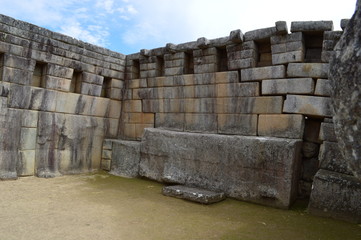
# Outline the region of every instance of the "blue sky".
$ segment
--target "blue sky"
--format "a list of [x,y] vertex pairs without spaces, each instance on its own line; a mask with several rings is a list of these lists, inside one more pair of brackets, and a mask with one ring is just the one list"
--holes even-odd
[[135,53],[144,48],[149,49],[164,46],[168,43],[181,43],[195,40],[200,37],[213,38],[228,36],[230,31],[237,29],[241,29],[243,33],[256,29],[274,26],[275,22],[280,20],[287,21],[290,29],[290,21],[327,20],[333,20],[335,30],[340,29],[339,25],[340,19],[351,17],[355,8],[356,0],[0,0],[0,13],[44,27],[70,36],[126,54]]

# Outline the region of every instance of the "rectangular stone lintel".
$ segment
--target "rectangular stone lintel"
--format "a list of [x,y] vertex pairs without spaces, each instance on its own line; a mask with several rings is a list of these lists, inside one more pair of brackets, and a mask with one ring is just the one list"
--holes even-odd
[[291,22],[291,32],[313,32],[318,31],[316,32],[325,31],[332,31],[333,29],[333,22],[331,21],[294,21],[296,22]]

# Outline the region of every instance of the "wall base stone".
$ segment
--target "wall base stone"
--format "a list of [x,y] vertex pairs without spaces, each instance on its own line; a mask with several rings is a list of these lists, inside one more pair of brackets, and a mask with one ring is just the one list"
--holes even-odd
[[133,141],[113,140],[112,143],[113,144],[111,161],[110,174],[125,177],[138,177],[140,156],[140,142]]
[[311,214],[339,219],[352,222],[361,223],[361,182],[357,178],[352,176],[325,170],[319,170],[314,179],[313,183],[313,187],[308,208]]

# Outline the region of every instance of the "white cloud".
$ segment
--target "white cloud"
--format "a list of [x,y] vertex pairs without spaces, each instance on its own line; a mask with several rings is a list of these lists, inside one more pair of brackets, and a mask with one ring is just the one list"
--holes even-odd
[[187,41],[193,41],[200,37],[214,38],[227,36],[231,30],[240,29],[244,32],[256,29],[274,26],[276,21],[282,20],[287,21],[289,26],[291,21],[324,20],[334,20],[335,29],[339,29],[339,22],[341,18],[349,18],[353,12],[356,0],[344,0],[341,2],[338,0],[296,0],[260,0],[256,1],[252,0],[247,1],[233,0],[211,1],[213,0],[155,0],[151,1],[139,0],[132,0],[131,3],[137,9],[138,13],[136,18],[132,18],[133,25],[123,34],[123,40],[129,44],[143,44],[144,48],[156,41],[159,41],[159,47],[164,45],[168,42],[179,43]]
[[146,42],[148,38],[149,39],[155,39],[159,41],[161,39],[159,39],[161,35],[158,29],[148,22],[143,22],[140,24],[138,24],[134,26],[123,34],[123,41],[128,44],[135,44],[141,42]]
[[133,14],[137,14],[138,12],[132,5],[128,5],[127,8],[128,13]]
[[105,46],[107,45],[106,37],[109,35],[109,32],[101,26],[94,25],[90,25],[85,28],[78,22],[70,22],[61,27],[60,33],[74,37],[74,38],[82,40],[96,45]]
[[120,18],[126,21],[129,21],[130,19],[130,17],[123,15],[121,15]]
[[114,1],[112,0],[98,0],[96,3],[96,7],[99,8],[104,9],[107,13],[111,14],[114,13],[114,7],[113,9]]

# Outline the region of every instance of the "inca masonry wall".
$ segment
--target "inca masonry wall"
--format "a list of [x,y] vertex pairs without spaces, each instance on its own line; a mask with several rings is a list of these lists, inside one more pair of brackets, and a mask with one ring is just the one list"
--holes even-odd
[[[361,185],[355,180],[342,159],[333,128],[328,62],[342,31],[333,31],[333,23],[329,21],[293,22],[289,31],[285,22],[276,22],[275,26],[243,33],[239,30],[232,31],[229,36],[217,39],[200,38],[196,41],[182,44],[168,44],[164,47],[149,50],[143,49],[138,53],[125,56],[0,14],[0,108],[0,179],[6,179],[32,175],[45,177],[93,171],[101,169],[110,170],[113,174],[131,177],[141,176],[163,182],[196,186],[224,192],[230,197],[287,209],[297,197],[311,197],[310,210],[318,214],[357,221],[361,219],[361,204],[354,200],[361,195]],[[340,203],[323,203],[322,196],[336,194],[329,191],[331,185],[351,199]],[[341,24],[343,29],[347,23],[345,19]],[[345,181],[354,185],[342,186]]]
[[0,121],[0,179],[15,178],[19,176],[37,175],[43,177],[49,177],[64,174],[87,172],[99,169],[101,160],[101,146],[104,138],[116,138],[121,110],[122,91],[124,84],[125,55],[109,51],[39,27],[4,16],[0,14],[0,106],[1,110]]

